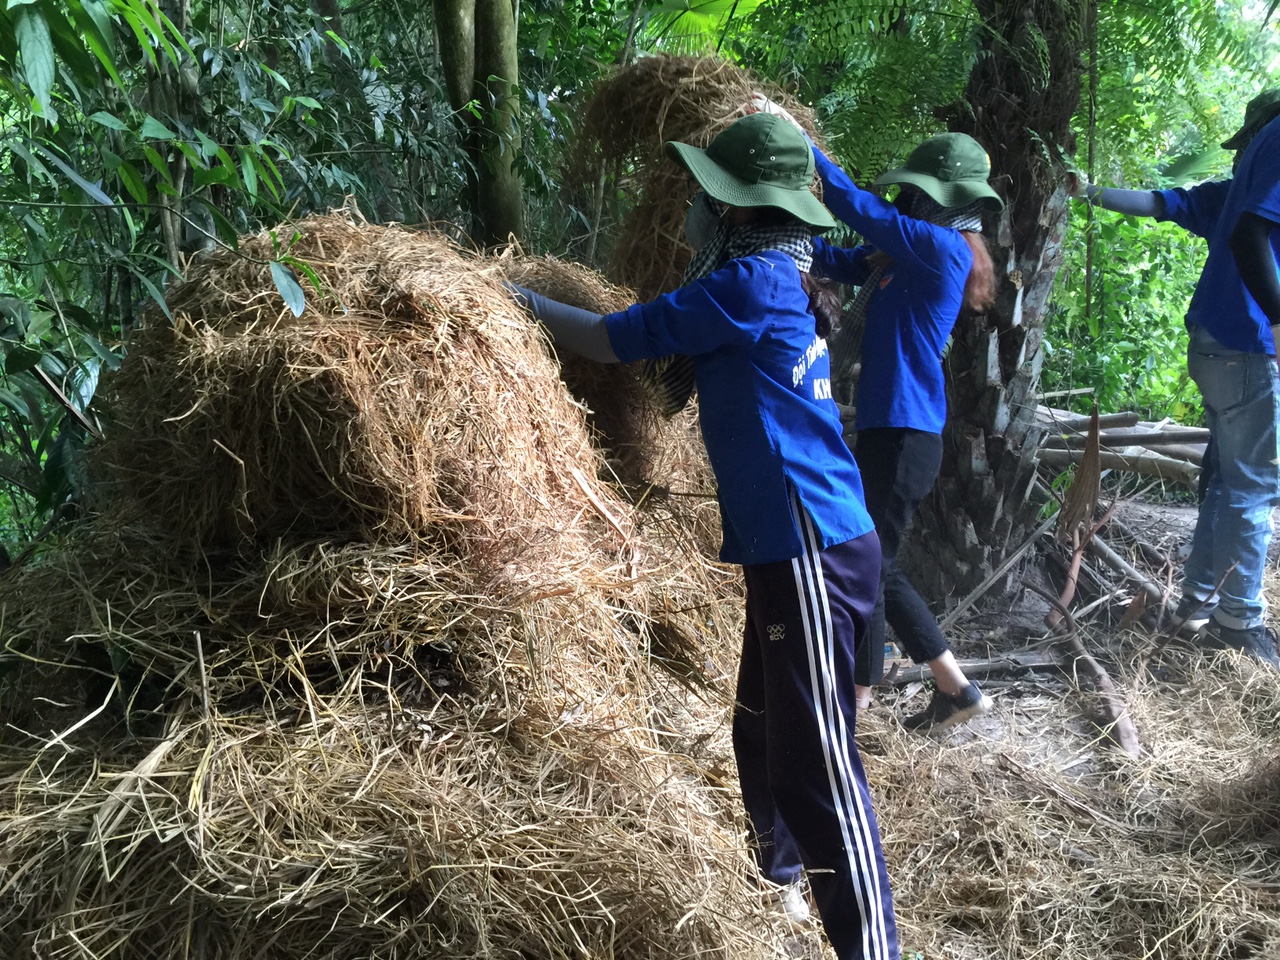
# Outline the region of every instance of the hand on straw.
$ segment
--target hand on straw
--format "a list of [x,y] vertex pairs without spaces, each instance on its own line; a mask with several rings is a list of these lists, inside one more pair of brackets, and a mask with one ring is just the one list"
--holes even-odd
[[756,92],[751,100],[756,112],[778,115],[784,118],[808,137],[807,132],[790,112],[761,93]]

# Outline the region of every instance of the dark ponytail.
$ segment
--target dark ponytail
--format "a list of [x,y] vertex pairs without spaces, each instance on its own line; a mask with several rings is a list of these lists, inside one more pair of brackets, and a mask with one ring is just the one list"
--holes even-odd
[[803,270],[800,274],[802,287],[809,298],[809,308],[815,318],[815,326],[818,336],[828,337],[839,321],[841,314],[841,299],[834,283],[826,278],[815,278]]

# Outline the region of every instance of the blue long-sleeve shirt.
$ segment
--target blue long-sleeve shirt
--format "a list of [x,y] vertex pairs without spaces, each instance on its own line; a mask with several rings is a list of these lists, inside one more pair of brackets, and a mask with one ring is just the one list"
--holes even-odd
[[812,272],[845,283],[861,285],[871,271],[867,259],[877,249],[892,258],[869,302],[856,400],[858,430],[883,427],[902,427],[940,434],[946,419],[945,382],[941,362],[945,345],[960,313],[966,282],[973,263],[973,252],[959,231],[902,215],[893,205],[858,186],[815,146],[815,163],[824,187],[824,203],[868,243],[853,250],[835,247],[817,238]]
[[[1271,122],[1253,139],[1231,179],[1157,192],[1164,200],[1165,214],[1161,219],[1170,220],[1208,240],[1209,253],[1186,315],[1187,326],[1200,326],[1225,347],[1243,352],[1273,354],[1277,351],[1268,318],[1243,283],[1229,241],[1242,213],[1251,212],[1280,225],[1280,120]],[[1271,227],[1270,244],[1280,270],[1280,226]]]
[[710,275],[646,303],[604,317],[612,348],[622,362],[680,354],[694,358],[703,439],[717,480],[724,535],[722,560],[745,565],[789,560],[803,553],[801,535],[791,511],[791,491],[795,492],[816,527],[823,549],[870,532],[874,527],[865,509],[860,474],[843,438],[838,411],[831,396],[829,359],[825,340],[818,335],[794,259],[779,251],[772,250],[728,262]]

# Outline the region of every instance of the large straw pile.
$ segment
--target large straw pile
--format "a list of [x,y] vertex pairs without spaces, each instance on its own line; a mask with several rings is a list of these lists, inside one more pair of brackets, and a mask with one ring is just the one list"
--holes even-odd
[[95,453],[101,513],[58,549],[0,581],[7,673],[0,714],[8,732],[0,751],[0,956],[54,958],[688,957],[760,955],[769,937],[721,769],[708,775],[696,758],[702,720],[726,709],[706,670],[724,673],[719,639],[737,636],[734,578],[703,554],[668,496],[639,511],[598,480],[603,464],[538,329],[504,294],[495,271],[433,235],[373,227],[338,216],[305,220],[289,253],[312,264],[326,285],[297,320],[283,308],[268,271],[274,247],[264,234],[202,264],[170,295],[174,324],[153,317],[107,388],[112,440]]
[[786,107],[815,138],[819,137],[811,110],[771,84],[760,81],[738,66],[720,58],[658,55],[642,57],[611,75],[596,88],[586,109],[582,132],[584,143],[580,158],[597,165],[601,161],[631,170],[624,191],[639,198],[622,222],[614,242],[608,273],[613,281],[634,289],[643,300],[678,287],[691,253],[682,236],[687,205],[695,190],[688,176],[664,155],[663,144],[672,139],[703,147],[729,124],[752,111],[752,95],[759,90]]

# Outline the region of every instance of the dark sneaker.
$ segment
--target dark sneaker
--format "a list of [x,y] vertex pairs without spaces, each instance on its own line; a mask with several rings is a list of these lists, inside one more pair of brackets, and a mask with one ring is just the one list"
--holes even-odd
[[1201,633],[1208,624],[1217,605],[1216,599],[1203,602],[1190,598],[1183,598],[1177,605],[1173,616],[1175,628],[1177,632],[1193,635]]
[[921,712],[904,718],[903,724],[906,729],[921,732],[936,732],[948,729],[989,711],[992,707],[992,701],[984,695],[976,682],[972,682],[956,695],[950,695],[936,689],[927,708]]
[[1251,628],[1235,629],[1224,626],[1215,620],[1211,620],[1201,640],[1202,645],[1210,649],[1224,650],[1229,649],[1237,650],[1274,667],[1280,668],[1280,656],[1277,652],[1274,633],[1263,624]]

